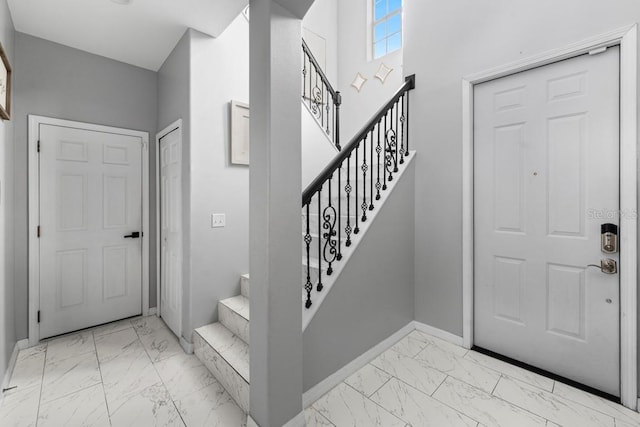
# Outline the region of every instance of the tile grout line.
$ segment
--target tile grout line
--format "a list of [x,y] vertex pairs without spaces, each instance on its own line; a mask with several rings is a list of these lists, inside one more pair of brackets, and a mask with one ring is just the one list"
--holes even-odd
[[105,387],[101,369],[101,363],[98,354],[95,333],[93,330],[92,335],[94,342],[94,346],[96,353],[96,358],[98,363],[98,367],[100,375],[101,381],[101,386],[103,391],[103,395],[106,407],[109,424],[112,425],[110,409],[109,411],[109,405],[107,400]]
[[403,423],[408,424],[408,423],[385,408],[381,405],[369,398],[364,395],[357,390],[353,387],[343,381],[341,384],[345,384],[348,387],[352,389],[361,396],[365,399],[377,406],[389,414]]
[[495,396],[494,393],[498,385],[502,379],[503,377],[502,373],[500,373],[500,378],[499,376],[498,380],[494,386],[490,394],[491,396]]
[[40,390],[40,394],[38,400],[38,407],[36,415],[35,425],[37,426],[38,425],[39,415],[42,398],[42,393],[44,382],[44,377],[46,365],[47,356],[48,352],[48,343],[46,343],[45,354],[44,360],[43,362],[41,379]]
[[362,394],[366,397],[369,398],[375,394],[376,393],[393,379],[397,377],[391,376],[389,376],[391,377],[387,380],[379,387],[371,393],[368,396],[363,393],[360,394]]

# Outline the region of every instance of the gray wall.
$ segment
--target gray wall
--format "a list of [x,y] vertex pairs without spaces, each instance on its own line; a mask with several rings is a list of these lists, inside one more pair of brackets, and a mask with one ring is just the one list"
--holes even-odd
[[[552,49],[560,47],[640,21],[640,3],[634,0],[618,0],[614,4],[597,0],[577,0],[553,1],[501,0],[487,1],[461,0],[454,2],[430,1],[405,2],[405,24],[404,67],[407,74],[416,73],[416,89],[412,97],[412,145],[422,155],[416,159],[416,263],[416,320],[458,335],[462,334],[462,187],[461,144],[462,132],[461,77],[505,64]],[[432,242],[440,242],[436,251]]]
[[[18,340],[28,336],[28,284],[27,231],[27,115],[32,114],[139,130],[149,132],[150,140],[154,139],[157,126],[157,73],[20,33],[16,33],[15,40],[14,82],[15,106],[13,120],[15,127],[15,229],[15,299],[16,329]],[[155,291],[156,287],[155,264],[153,257],[150,272],[150,305],[155,307]],[[150,254],[155,254],[155,218],[152,214],[149,233],[151,245]],[[151,149],[150,175],[155,178],[155,151]],[[155,180],[151,179],[150,195],[153,207],[155,204]]]
[[[14,316],[14,264],[13,241],[14,237],[13,214],[14,205],[13,196],[13,175],[15,169],[13,159],[14,146],[13,129],[14,119],[10,121],[0,121],[0,312],[0,384],[3,378],[16,342],[16,334]],[[0,41],[8,57],[10,64],[14,66],[14,29],[6,2],[2,1],[0,5]]]
[[413,256],[414,244],[414,196],[415,160],[405,172],[365,235],[303,335],[304,389],[306,391],[351,361],[396,332],[414,319],[414,260]]
[[[217,39],[195,31],[191,31],[191,69],[190,73],[191,137],[190,167],[191,171],[191,261],[191,319],[184,330],[187,340],[191,341],[190,330],[217,320],[217,301],[240,294],[240,275],[249,272],[249,167],[242,165],[235,165],[230,163],[230,100],[249,103],[249,23],[240,14]],[[225,228],[211,228],[211,213],[226,213],[226,224]]]

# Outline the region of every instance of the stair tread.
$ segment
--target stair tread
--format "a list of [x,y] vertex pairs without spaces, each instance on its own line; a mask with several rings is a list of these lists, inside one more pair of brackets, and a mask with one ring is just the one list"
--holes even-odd
[[237,295],[237,296],[218,301],[219,303],[224,305],[244,318],[249,321],[250,319],[250,303],[249,298],[242,295]]
[[194,329],[214,350],[220,354],[248,384],[250,381],[249,368],[250,364],[249,359],[249,346],[239,337],[235,335],[219,322]]

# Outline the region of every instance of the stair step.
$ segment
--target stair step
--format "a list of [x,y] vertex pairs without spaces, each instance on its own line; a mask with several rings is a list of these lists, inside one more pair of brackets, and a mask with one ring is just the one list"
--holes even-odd
[[250,277],[248,273],[246,274],[241,275],[241,295],[245,296],[246,298],[250,298]]
[[250,341],[250,334],[249,319],[250,303],[249,299],[239,294],[238,296],[219,301],[218,304],[218,314],[220,322],[234,334],[241,338],[247,345]]
[[198,358],[209,370],[245,412],[249,412],[249,346],[241,339],[220,323],[215,323],[195,329],[194,340],[195,353]]

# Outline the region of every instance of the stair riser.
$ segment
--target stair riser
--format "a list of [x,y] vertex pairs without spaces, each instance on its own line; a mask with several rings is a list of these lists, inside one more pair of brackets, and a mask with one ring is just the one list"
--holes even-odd
[[228,329],[233,333],[242,339],[245,343],[250,344],[250,326],[249,321],[242,316],[225,305],[219,302],[218,305],[218,313],[219,321]]
[[243,411],[248,413],[250,409],[249,402],[250,391],[248,382],[243,379],[223,357],[209,345],[206,342],[196,331],[193,335],[194,341],[194,351],[199,360],[203,363],[233,398]]
[[245,296],[246,298],[250,298],[250,279],[247,278],[243,276],[241,276],[241,295]]

